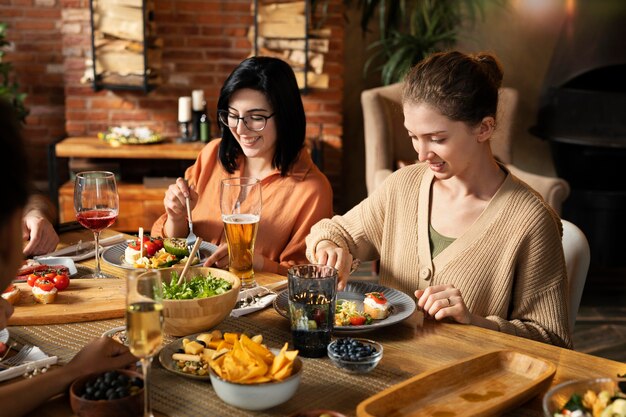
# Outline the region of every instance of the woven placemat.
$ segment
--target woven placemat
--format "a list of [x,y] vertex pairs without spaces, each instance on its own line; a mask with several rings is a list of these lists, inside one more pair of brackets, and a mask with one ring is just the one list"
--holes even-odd
[[[262,412],[252,412],[231,407],[220,400],[214,392],[209,382],[197,381],[177,375],[164,369],[155,358],[153,365],[151,388],[153,405],[155,409],[172,417],[179,416],[284,416],[307,409],[333,409],[353,416],[357,404],[375,393],[408,377],[406,373],[394,373],[379,367],[366,375],[356,375],[347,373],[336,368],[328,358],[316,359],[302,358],[304,364],[301,384],[295,396],[286,403]],[[40,326],[12,326],[10,330],[12,337],[20,343],[28,343],[38,345],[45,353],[58,356],[61,363],[66,363],[88,342],[114,327],[125,325],[123,319],[102,321]],[[217,327],[223,331],[244,332],[250,335],[262,334],[266,345],[273,348],[278,348],[291,339],[290,332],[281,329],[260,327],[251,319],[244,317],[235,318],[229,317]],[[165,337],[165,343],[172,342],[175,338]]]

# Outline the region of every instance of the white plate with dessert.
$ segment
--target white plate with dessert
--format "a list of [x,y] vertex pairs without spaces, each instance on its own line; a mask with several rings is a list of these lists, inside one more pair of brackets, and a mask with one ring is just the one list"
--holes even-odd
[[[409,317],[414,311],[416,307],[414,300],[403,292],[373,283],[364,281],[349,281],[344,291],[339,291],[336,298],[339,304],[347,302],[353,304],[357,311],[370,314],[373,319],[370,324],[357,324],[339,325],[335,324],[334,331],[339,332],[365,332],[397,323]],[[274,301],[274,308],[283,317],[288,318],[288,290],[283,290]],[[382,294],[385,300],[383,304],[373,299],[378,298],[375,294]]]

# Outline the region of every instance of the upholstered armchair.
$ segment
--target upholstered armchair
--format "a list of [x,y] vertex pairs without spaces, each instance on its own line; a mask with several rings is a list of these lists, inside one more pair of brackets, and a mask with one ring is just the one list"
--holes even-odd
[[[370,195],[384,180],[393,171],[405,164],[415,162],[416,154],[405,128],[401,102],[401,84],[397,83],[387,86],[379,87],[363,91],[361,97],[365,132],[366,180],[368,192]],[[569,196],[569,184],[563,179],[538,175],[524,171],[512,165],[512,130],[518,102],[518,91],[511,88],[500,88],[497,128],[491,140],[491,145],[495,156],[509,168],[511,172],[541,194],[544,199],[560,214],[563,201]]]

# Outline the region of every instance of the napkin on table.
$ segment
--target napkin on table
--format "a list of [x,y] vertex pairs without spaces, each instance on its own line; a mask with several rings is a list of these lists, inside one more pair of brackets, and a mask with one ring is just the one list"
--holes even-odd
[[52,365],[56,364],[58,359],[57,356],[49,356],[42,351],[39,347],[34,347],[21,365],[16,366],[0,371],[0,382],[21,376],[26,372],[32,370],[45,367],[48,365]]
[[240,291],[237,302],[245,299],[251,296],[253,297],[258,294],[268,294],[266,295],[262,295],[259,301],[251,305],[240,308],[233,309],[230,315],[233,317],[237,317],[260,310],[272,304],[277,296],[276,291],[281,290],[287,286],[287,280],[283,280],[262,286],[258,286],[250,289]]

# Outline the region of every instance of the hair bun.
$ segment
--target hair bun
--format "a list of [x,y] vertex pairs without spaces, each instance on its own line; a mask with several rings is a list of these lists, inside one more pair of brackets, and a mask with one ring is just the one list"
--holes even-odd
[[485,52],[481,52],[473,55],[473,59],[478,63],[495,87],[499,89],[501,86],[503,78],[503,70],[500,63],[494,55]]

